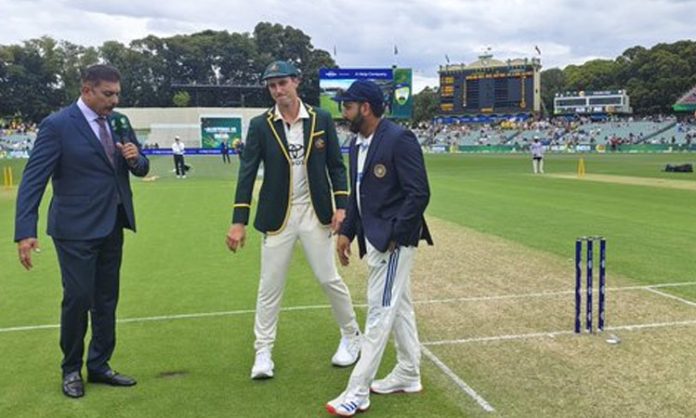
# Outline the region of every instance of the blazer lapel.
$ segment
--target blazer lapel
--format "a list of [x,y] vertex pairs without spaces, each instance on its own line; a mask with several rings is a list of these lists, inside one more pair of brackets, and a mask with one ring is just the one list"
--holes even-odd
[[379,123],[372,139],[369,146],[368,151],[365,162],[364,169],[365,170],[371,167],[372,161],[380,144],[383,138],[386,127],[385,121],[383,118]]
[[351,140],[351,144],[349,150],[349,158],[350,178],[352,183],[351,185],[352,190],[357,183],[357,155],[358,151],[356,143],[357,139],[357,136]]
[[71,116],[78,131],[87,142],[94,147],[98,154],[107,165],[113,169],[114,168],[107,156],[104,150],[104,148],[99,139],[95,135],[86,119],[77,105],[78,104],[73,104],[71,108]]
[[289,156],[288,149],[287,140],[285,135],[285,131],[283,127],[283,120],[281,119],[274,121],[274,106],[268,110],[267,115],[267,123],[269,127],[274,138],[278,144],[286,158],[289,163],[292,161]]
[[305,164],[307,163],[310,154],[313,147],[312,141],[316,126],[316,114],[313,109],[309,106],[303,104],[305,107],[310,117],[303,120],[303,133],[304,137],[305,157]]

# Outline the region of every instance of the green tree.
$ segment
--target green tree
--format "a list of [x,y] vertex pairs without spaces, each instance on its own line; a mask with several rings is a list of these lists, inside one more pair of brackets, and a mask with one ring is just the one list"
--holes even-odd
[[413,123],[415,124],[426,121],[430,121],[437,114],[439,107],[439,101],[438,90],[428,87],[413,96]]
[[541,99],[548,113],[553,114],[553,102],[557,93],[562,93],[565,88],[565,76],[563,70],[556,68],[552,68],[541,72],[540,76],[541,78]]
[[189,106],[191,99],[190,95],[188,92],[184,91],[179,91],[174,94],[172,101],[173,103],[176,107],[185,107]]
[[62,105],[62,82],[59,76],[61,65],[61,55],[56,41],[49,37],[44,37],[27,41],[20,45],[13,45],[2,48],[1,57],[4,76],[0,80],[0,89],[4,98],[0,103],[0,114],[9,115],[19,114],[26,120],[39,120],[58,108]]
[[[336,63],[328,52],[314,48],[311,42],[311,38],[300,30],[292,27],[263,22],[256,25],[254,32],[254,37],[257,47],[259,63],[258,74],[260,75],[266,65],[276,60],[285,60],[291,62],[300,69],[304,81],[300,87],[300,94],[306,102],[315,105],[319,104],[319,85],[318,72],[320,68],[336,67]],[[268,101],[270,97],[266,95]]]

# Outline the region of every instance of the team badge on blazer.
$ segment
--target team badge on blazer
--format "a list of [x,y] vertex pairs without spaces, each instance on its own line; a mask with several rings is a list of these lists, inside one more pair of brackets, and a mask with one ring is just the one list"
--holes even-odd
[[319,138],[314,141],[314,145],[317,150],[321,150],[325,148],[326,147],[326,143],[324,139],[320,138]]
[[377,164],[376,166],[375,164],[373,171],[374,175],[378,178],[382,178],[386,175],[387,171],[386,167],[382,164]]

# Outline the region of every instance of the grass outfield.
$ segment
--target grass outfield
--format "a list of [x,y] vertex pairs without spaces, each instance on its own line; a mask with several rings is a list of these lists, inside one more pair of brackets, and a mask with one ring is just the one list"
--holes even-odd
[[[660,172],[666,163],[694,162],[695,155],[585,155],[587,175],[584,179],[554,177],[550,174],[574,174],[578,156],[546,156],[546,175],[533,176],[526,155],[428,155],[427,164],[433,194],[427,215],[435,234],[435,247],[421,248],[413,277],[421,339],[431,356],[423,356],[424,393],[414,395],[373,396],[369,417],[474,416],[690,416],[696,408],[696,300],[695,191],[670,187],[671,182],[696,183],[696,175]],[[237,165],[224,165],[215,157],[192,157],[187,160],[194,168],[187,180],[175,179],[170,157],[154,157],[151,174],[160,177],[151,183],[133,179],[139,234],[127,233],[119,312],[118,343],[112,366],[139,379],[137,387],[126,389],[87,385],[87,397],[77,401],[66,399],[60,392],[58,328],[61,289],[54,249],[45,232],[45,215],[41,217],[41,253],[35,255],[35,269],[27,274],[18,263],[13,237],[14,190],[0,190],[0,296],[0,371],[0,417],[159,416],[263,417],[274,414],[292,417],[326,416],[322,405],[343,390],[351,370],[332,368],[329,361],[339,337],[325,300],[299,249],[291,267],[283,306],[292,310],[282,311],[275,353],[276,377],[265,382],[250,381],[249,373],[253,357],[253,315],[259,268],[259,235],[251,231],[243,251],[233,256],[223,244],[230,219]],[[623,341],[618,345],[607,345],[602,336],[576,336],[566,333],[572,329],[573,251],[576,236],[602,233],[608,240],[608,324]],[[364,304],[364,266],[355,258],[349,268],[341,269],[357,304]],[[455,383],[456,377],[464,381],[497,411],[489,414]],[[388,348],[380,376],[394,365],[393,349]],[[22,162],[0,160],[0,166],[13,164],[17,179]],[[645,185],[624,183],[624,178],[645,179]],[[365,310],[356,308],[362,324]],[[37,330],[15,328],[48,325]],[[194,314],[183,319],[168,316]]]

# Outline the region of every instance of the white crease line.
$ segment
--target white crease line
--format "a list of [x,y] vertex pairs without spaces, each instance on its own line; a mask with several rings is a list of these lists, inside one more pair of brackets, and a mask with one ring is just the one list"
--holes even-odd
[[[185,319],[192,319],[208,317],[230,316],[255,313],[254,309],[248,309],[244,310],[228,311],[202,313],[180,314],[133,318],[118,319],[116,323],[131,323]],[[52,324],[48,325],[22,326],[16,327],[0,328],[0,333],[37,330],[44,329],[52,329],[59,328],[60,324]],[[310,305],[306,306],[300,306],[281,308],[281,311],[297,311],[321,309],[329,309],[331,305]],[[354,307],[366,307],[366,305],[354,305]]]
[[[530,339],[547,337],[552,338],[562,335],[573,335],[574,331],[549,331],[547,332],[541,332],[522,334],[503,335],[484,337],[476,337],[461,339],[422,342],[422,346],[435,346],[472,343]],[[689,326],[696,325],[696,320],[666,322],[642,324],[634,324],[606,327],[604,331],[620,331],[622,330],[629,331],[653,328],[661,328],[679,326]]]
[[[645,287],[652,288],[673,287],[677,287],[686,286],[696,285],[696,281],[691,281],[693,282],[679,282],[669,283],[650,285],[649,285]],[[628,288],[630,287],[625,287]]]
[[686,299],[670,294],[651,288],[647,288],[646,291],[668,298],[673,299],[688,305],[696,307],[696,302],[690,301]]
[[[574,291],[558,291],[554,292],[545,292],[522,294],[496,295],[491,296],[469,297],[414,301],[415,304],[428,304],[462,302],[486,301],[512,299],[518,299],[544,297],[574,294]],[[191,319],[209,317],[230,316],[255,313],[255,309],[247,309],[243,310],[200,313],[165,315],[148,317],[118,319],[116,323],[131,323],[185,319]],[[696,285],[696,282],[677,282],[664,284],[637,286],[611,287],[606,291],[651,290],[655,288],[674,287]],[[59,324],[42,324],[44,325],[22,326],[0,328],[0,333],[40,330],[43,329],[55,329],[60,327]],[[321,309],[328,309],[331,305],[307,305],[281,308],[281,311],[297,311]],[[355,304],[354,307],[361,308],[366,308],[367,304]],[[684,302],[691,303],[688,301],[684,300]]]
[[0,333],[5,332],[30,331],[34,330],[47,329],[56,329],[61,326],[57,324],[50,324],[48,325],[23,326],[4,328],[0,328]]
[[627,325],[608,327],[605,329],[610,330],[629,330],[627,331],[652,328],[656,328],[677,326],[696,325],[696,320],[687,320],[683,321],[677,321],[657,323]]
[[424,355],[431,361],[443,372],[461,389],[473,399],[474,399],[481,408],[488,412],[495,412],[494,408],[470,386],[460,378],[445,364],[427,348],[421,345],[421,349]]
[[[469,297],[451,298],[415,301],[412,303],[419,304],[431,304],[442,303],[465,302],[487,301],[496,300],[515,299],[536,298],[574,294],[574,290],[566,291],[542,292],[535,293],[483,296]],[[672,287],[691,286],[696,285],[696,282],[678,282],[676,283],[669,283],[653,285],[630,286],[616,287],[607,287],[606,291],[621,291],[644,290],[648,290],[656,288]]]
[[550,331],[546,332],[541,332],[522,334],[501,335],[484,337],[475,337],[462,339],[446,340],[423,342],[422,345],[429,346],[435,346],[455,344],[462,344],[478,342],[487,342],[498,341],[515,340],[528,339],[546,337],[553,338],[560,335],[573,334],[573,331]]

